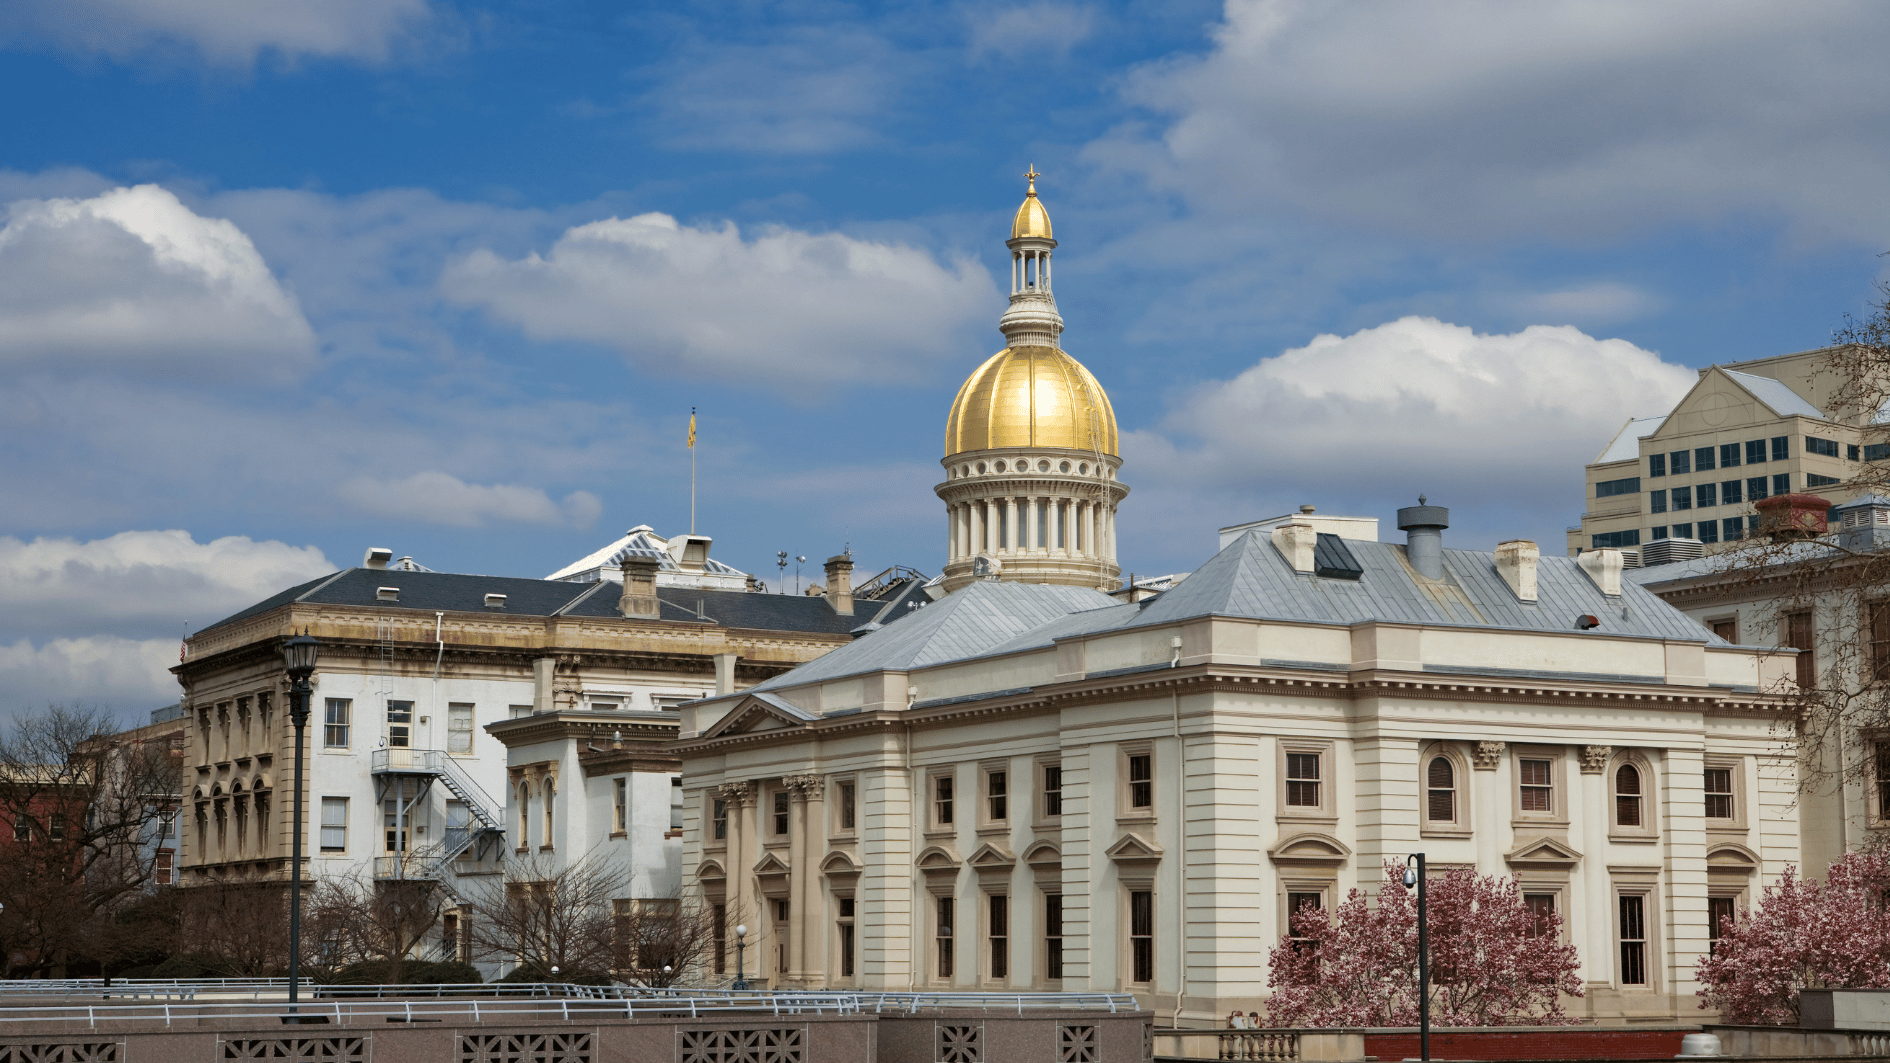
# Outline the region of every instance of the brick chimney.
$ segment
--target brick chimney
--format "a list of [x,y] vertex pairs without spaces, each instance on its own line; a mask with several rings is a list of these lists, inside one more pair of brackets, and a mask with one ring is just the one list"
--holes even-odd
[[832,556],[825,562],[826,584],[825,597],[837,615],[852,616],[854,612],[850,575],[853,565],[850,554]]
[[621,564],[623,586],[620,601],[620,614],[626,618],[655,620],[659,618],[660,606],[656,593],[656,579],[661,563],[654,558],[626,556]]

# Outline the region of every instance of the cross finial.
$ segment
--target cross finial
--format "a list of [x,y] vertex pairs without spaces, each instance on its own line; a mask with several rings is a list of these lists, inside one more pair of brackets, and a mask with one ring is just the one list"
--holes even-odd
[[1027,196],[1035,197],[1036,193],[1034,182],[1035,178],[1042,175],[1034,170],[1034,163],[1029,166],[1026,175],[1029,185],[1027,191]]

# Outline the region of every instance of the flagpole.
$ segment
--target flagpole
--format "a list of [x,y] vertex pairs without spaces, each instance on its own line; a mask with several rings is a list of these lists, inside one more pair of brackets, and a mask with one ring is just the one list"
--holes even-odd
[[690,535],[696,534],[696,475],[695,430],[696,410],[692,407],[688,441],[688,445],[691,461],[691,500]]

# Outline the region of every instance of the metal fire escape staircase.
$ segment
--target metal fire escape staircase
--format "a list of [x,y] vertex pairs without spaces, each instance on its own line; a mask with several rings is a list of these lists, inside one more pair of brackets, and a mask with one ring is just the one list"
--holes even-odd
[[470,851],[481,862],[503,850],[503,824],[497,803],[443,750],[388,748],[372,752],[371,771],[376,781],[377,805],[383,809],[391,793],[399,801],[396,830],[406,836],[413,808],[423,803],[436,780],[468,810],[469,823],[445,827],[440,841],[375,859],[375,879],[437,881],[456,901],[461,899],[453,887],[453,862]]

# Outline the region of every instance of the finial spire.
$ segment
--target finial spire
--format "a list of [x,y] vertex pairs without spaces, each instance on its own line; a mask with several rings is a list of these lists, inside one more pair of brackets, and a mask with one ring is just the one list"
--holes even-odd
[[1029,184],[1027,190],[1027,197],[1035,197],[1037,193],[1034,186],[1034,181],[1037,176],[1041,176],[1041,174],[1034,170],[1034,162],[1029,166],[1026,175]]

